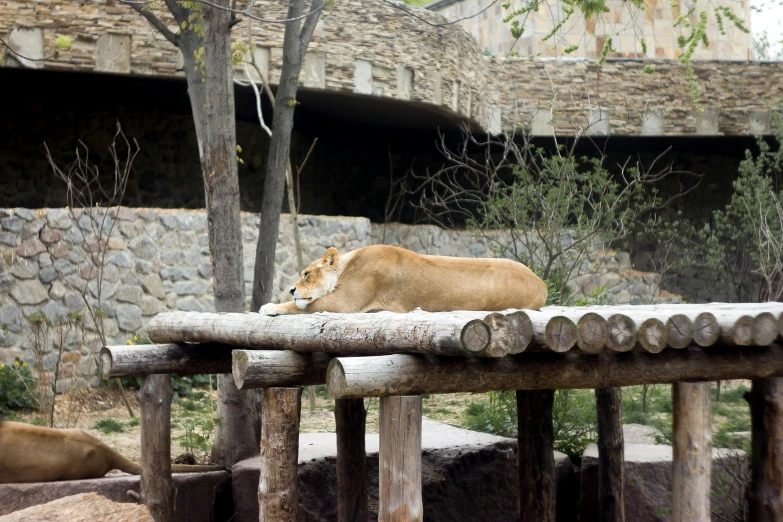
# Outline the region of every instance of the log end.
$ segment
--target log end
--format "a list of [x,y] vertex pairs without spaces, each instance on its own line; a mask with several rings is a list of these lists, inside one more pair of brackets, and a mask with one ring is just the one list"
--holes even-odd
[[232,373],[236,387],[239,389],[244,389],[244,379],[248,366],[248,355],[246,351],[240,350],[232,350]]
[[578,335],[577,328],[573,321],[564,316],[555,316],[548,321],[545,332],[546,343],[549,348],[556,352],[561,353],[568,351],[576,344]]
[[753,345],[754,317],[749,315],[743,315],[736,320],[730,330],[724,333],[728,340],[738,346],[749,346]]
[[753,322],[753,340],[755,345],[760,346],[768,346],[774,342],[778,335],[778,322],[773,314],[769,312],[764,312],[755,316]]
[[638,340],[643,349],[651,353],[659,353],[667,346],[667,331],[665,326],[662,321],[656,318],[649,318],[640,325],[638,332]]
[[483,354],[489,348],[492,337],[491,327],[481,320],[475,319],[466,323],[462,330],[460,338],[461,344],[466,353],[470,355],[476,355]]
[[327,366],[326,379],[327,388],[332,397],[336,399],[349,398],[354,398],[346,396],[347,387],[344,367],[338,358],[333,358]]
[[102,377],[105,379],[112,377],[112,367],[113,363],[111,351],[107,347],[103,346],[100,351],[100,362]]
[[625,352],[629,351],[635,346],[637,331],[634,321],[626,315],[622,314],[615,314],[610,316],[607,320],[609,332],[609,336],[607,342],[607,348],[613,352]]
[[601,316],[592,312],[588,312],[581,317],[577,324],[577,343],[580,349],[587,353],[598,353],[602,351],[606,344],[608,336],[608,325],[606,320]]
[[704,312],[697,315],[693,323],[693,340],[698,346],[706,347],[714,345],[718,340],[720,336],[720,328],[715,315],[709,312]]
[[515,333],[515,337],[512,346],[511,354],[516,354],[524,352],[533,340],[533,328],[531,320],[527,313],[520,311],[516,311],[505,315],[511,323],[511,326]]
[[668,341],[669,346],[676,349],[681,349],[686,347],[694,340],[694,326],[692,321],[684,314],[672,314],[666,324]]

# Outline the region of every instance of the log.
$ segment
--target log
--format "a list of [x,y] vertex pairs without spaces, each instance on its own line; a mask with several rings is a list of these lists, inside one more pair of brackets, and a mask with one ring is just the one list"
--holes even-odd
[[666,328],[663,322],[656,318],[648,318],[638,325],[637,330],[637,342],[635,346],[639,349],[652,353],[660,353],[667,345],[668,340]]
[[621,414],[622,388],[595,388],[597,417],[599,492],[599,519],[603,522],[621,522],[625,521],[623,488],[624,486],[624,440]]
[[139,393],[141,438],[141,471],[140,475],[141,501],[146,505],[156,522],[169,522],[173,520],[174,510],[174,498],[171,471],[170,438],[171,400],[173,395],[170,375],[165,374],[144,375]]
[[[515,331],[510,320],[504,315],[500,313],[493,313],[486,316],[483,321],[491,329],[491,337],[490,344],[486,352],[490,357],[502,357],[510,353],[515,349],[513,345],[515,341]],[[516,350],[516,354],[525,349],[520,350]]]
[[540,350],[550,350],[558,353],[562,353],[568,351],[576,344],[578,335],[576,326],[573,321],[566,317],[561,315],[550,316],[531,311],[527,313],[531,320],[533,331],[533,339],[531,344],[536,348]]
[[753,343],[758,346],[767,346],[776,340],[779,334],[778,319],[770,312],[761,312],[754,317],[753,322]]
[[264,388],[324,384],[327,366],[333,356],[325,353],[309,353],[305,354],[288,351],[269,351],[236,350],[232,351],[233,363],[232,371],[236,388],[243,389]]
[[750,469],[751,473],[751,481],[747,492],[750,520],[758,522],[770,522],[783,520],[783,379],[779,378],[753,380],[750,392],[747,396],[751,411],[752,432]]
[[622,313],[632,319],[637,325],[637,338],[644,349],[656,353],[668,346],[674,348],[681,349],[691,344],[693,337],[693,324],[687,315],[680,313],[662,313],[654,311],[639,311],[631,309],[623,309]]
[[672,443],[673,461],[672,522],[710,521],[711,517],[710,502],[712,454],[712,436],[710,394],[710,383],[704,382],[700,383],[678,382],[673,385],[673,405],[674,417]]
[[715,316],[710,312],[701,312],[694,317],[690,317],[694,326],[693,339],[696,344],[703,347],[714,345],[720,338],[720,327]]
[[720,342],[725,345],[740,346],[751,346],[753,343],[753,321],[754,317],[740,312],[733,313],[721,312],[715,314],[720,331]]
[[414,522],[423,520],[421,461],[422,400],[420,396],[383,397],[380,402],[379,445],[379,497],[378,518],[379,522]]
[[609,337],[609,328],[607,320],[595,313],[589,312],[581,317],[577,323],[577,345],[579,349],[586,353],[598,353],[604,350],[607,344]]
[[262,393],[262,414],[260,456],[260,470],[258,496],[259,502],[259,522],[295,522],[297,518],[297,478],[299,427],[301,403],[301,388],[290,388],[277,387],[264,389]]
[[515,333],[515,339],[510,354],[517,354],[522,352],[528,347],[532,340],[533,336],[533,329],[531,320],[527,313],[520,311],[514,311],[509,313],[505,314],[510,322]]
[[521,520],[527,520],[545,522],[556,522],[556,490],[553,445],[554,441],[553,426],[553,412],[554,392],[550,390],[536,391],[518,390],[516,394],[518,421],[518,448]]
[[536,342],[538,348],[543,347],[546,351],[561,351],[564,347],[555,350],[551,350],[548,345],[554,342],[547,339],[546,328],[549,320],[561,321],[563,317],[575,325],[575,330],[572,329],[569,323],[565,322],[565,333],[569,336],[576,335],[576,345],[581,350],[587,353],[598,353],[604,349],[609,334],[606,320],[601,316],[592,312],[587,312],[579,307],[574,308],[564,307],[548,307],[539,311],[517,312],[506,315],[510,317],[516,314],[523,314],[527,316],[530,323],[530,331],[533,335],[533,326],[529,317],[533,315],[537,320],[540,340]]
[[366,412],[363,399],[337,399],[334,412],[336,422],[337,440],[337,478],[338,522],[366,522],[368,518],[368,498],[365,441],[365,430]]
[[231,373],[231,346],[217,344],[203,344],[199,345],[179,343],[179,344],[130,345],[104,346],[100,351],[100,362],[103,378],[118,377],[134,377],[152,374],[170,374],[183,375],[226,373]]
[[626,315],[617,313],[610,313],[606,314],[597,314],[602,316],[607,320],[608,334],[606,345],[607,351],[614,353],[621,353],[629,351],[635,346],[637,339],[637,332],[635,323]]
[[461,355],[486,356],[490,350],[491,330],[481,319],[488,314],[476,311],[474,320],[467,321],[465,312],[449,313],[431,313],[421,312],[406,314],[383,312],[368,314],[335,314],[329,313],[303,314],[269,317],[254,313],[227,313],[167,312],[151,318],[148,328],[149,337],[155,342],[163,343],[182,342],[208,343],[219,342],[240,347],[258,349],[293,350],[301,352],[324,352],[338,354],[372,355],[398,353],[426,353],[442,355]]
[[393,395],[433,393],[478,392],[502,390],[584,389],[692,381],[707,381],[762,378],[783,376],[783,346],[775,344],[746,350],[738,347],[702,348],[693,346],[682,350],[666,350],[658,354],[639,352],[609,354],[605,357],[569,354],[535,353],[492,359],[399,355],[371,357],[334,358],[327,369],[327,385],[332,397],[339,398],[377,397]]

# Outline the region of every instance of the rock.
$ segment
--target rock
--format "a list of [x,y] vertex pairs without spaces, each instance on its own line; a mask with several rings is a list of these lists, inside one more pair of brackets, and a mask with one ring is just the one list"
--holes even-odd
[[646,284],[639,282],[632,284],[629,290],[632,295],[645,296],[649,294],[649,288]]
[[147,274],[140,278],[141,284],[146,293],[158,299],[164,299],[166,296],[161,279],[157,274],[151,273],[153,274]]
[[108,239],[107,246],[108,250],[125,250],[125,243],[120,239],[116,237],[112,237]]
[[21,257],[33,257],[41,253],[46,251],[46,247],[41,241],[36,238],[32,238],[19,245],[16,249],[16,254]]
[[104,280],[100,286],[100,291],[99,290],[98,280],[94,280],[89,282],[88,286],[93,297],[98,298],[100,293],[100,298],[104,301],[111,298],[115,293],[117,289],[117,285],[113,283]]
[[26,208],[18,208],[13,211],[15,215],[26,221],[32,221],[36,219],[36,215],[34,211]]
[[22,219],[17,216],[11,216],[0,219],[0,225],[4,229],[15,234],[20,233],[25,223]]
[[178,299],[176,304],[176,308],[181,311],[187,311],[202,312],[203,308],[199,302],[193,296],[189,296],[182,299]]
[[130,250],[139,258],[148,260],[153,258],[157,250],[157,246],[149,237],[143,236],[132,241],[129,245]]
[[77,272],[77,267],[67,259],[61,258],[53,262],[52,268],[59,272],[61,275],[65,276],[73,274]]
[[618,273],[613,272],[609,272],[598,277],[598,285],[608,290],[613,288],[621,283],[621,278]]
[[148,508],[142,504],[121,503],[112,501],[96,493],[91,492],[65,497],[43,504],[24,509],[3,517],[3,522],[22,522],[28,520],[37,520],[55,522],[86,522],[98,519],[107,522],[155,522]]
[[202,262],[201,253],[201,249],[197,246],[190,246],[184,253],[184,260],[185,264],[191,267],[197,267]]
[[129,208],[125,207],[119,207],[118,211],[112,211],[111,215],[119,220],[128,221],[135,221],[137,218],[137,212]]
[[69,255],[69,245],[62,241],[55,244],[50,252],[49,252],[53,258],[59,259]]
[[[126,494],[128,490],[140,493],[140,476],[121,474],[96,479],[27,484],[0,484],[0,516],[57,499],[79,494],[100,495],[114,502],[112,508],[127,507],[137,510],[144,507]],[[174,522],[196,522],[225,521],[230,519],[232,513],[231,500],[230,477],[228,471],[173,474],[173,485],[177,493],[175,497]],[[73,518],[64,520],[105,521],[114,520],[108,512],[103,513],[92,510],[85,510],[85,518]],[[132,522],[139,520],[149,520],[134,515],[126,519],[116,519]],[[25,520],[44,520],[40,518],[28,518]]]
[[10,271],[13,275],[21,279],[30,279],[36,277],[38,274],[38,263],[31,260],[22,258],[17,260],[18,261],[11,266]]
[[[432,424],[441,424],[425,419],[423,425],[422,480],[424,520],[438,522],[504,522],[519,521],[519,474],[516,453],[516,441],[495,437],[500,442],[470,442],[474,435],[482,438],[491,436],[449,427],[453,430],[469,433],[462,441],[452,441],[448,435],[439,444],[427,440],[427,427]],[[336,434],[319,434],[301,434],[298,474],[299,520],[324,522],[336,520],[337,500],[335,458]],[[237,463],[232,470],[232,488],[236,513],[234,522],[258,521],[258,501],[259,457]],[[576,520],[578,482],[573,465],[565,455],[556,453],[556,470],[558,520]],[[377,520],[378,492],[378,461],[377,446],[378,434],[367,435],[367,471],[370,520]],[[310,449],[319,443],[318,439],[328,439],[330,447],[314,452]]]
[[106,263],[114,265],[125,268],[131,268],[133,264],[132,256],[126,251],[121,251],[115,250],[106,253]]
[[21,236],[23,241],[38,236],[40,231],[46,223],[46,220],[37,219],[33,221],[25,224],[22,230]]
[[39,274],[39,278],[42,283],[47,284],[51,283],[59,277],[58,272],[54,268],[50,267],[45,267],[41,269]]
[[[671,511],[672,469],[672,446],[626,443],[624,452],[625,460],[625,478],[624,491],[626,520],[637,522],[666,522]],[[583,455],[581,481],[580,522],[598,521],[598,470],[597,461],[598,453],[596,444],[589,444]],[[713,491],[719,491],[714,486],[720,478],[720,469],[730,465],[738,459],[738,452],[730,450],[713,449],[713,471],[712,475]],[[729,509],[733,503],[738,501],[742,493],[738,490],[729,495],[712,495],[711,500],[713,513]]]
[[143,293],[140,287],[128,285],[121,285],[118,289],[114,296],[117,301],[135,304],[140,304],[143,297]]
[[65,295],[64,300],[67,309],[71,312],[79,312],[84,306],[84,301],[81,295],[75,292],[70,292]]
[[632,443],[637,444],[647,444],[654,445],[663,435],[659,430],[651,426],[639,424],[625,424],[622,426],[623,430],[623,437],[626,444]]
[[211,278],[212,276],[212,269],[211,264],[205,263],[203,263],[199,265],[198,270],[199,275],[204,278]]
[[209,286],[204,280],[196,280],[194,281],[184,281],[175,283],[174,288],[175,293],[180,296],[185,295],[195,295],[200,296],[205,294],[209,288]]
[[14,276],[9,273],[5,272],[0,274],[0,291],[5,292],[10,289],[13,284],[15,280]]
[[168,266],[175,266],[183,263],[185,259],[184,253],[180,250],[171,250],[161,253],[161,261],[163,265]]
[[43,308],[41,312],[52,324],[56,324],[58,321],[66,318],[67,312],[60,304],[55,301],[49,301]]
[[47,213],[46,218],[49,227],[64,230],[68,229],[72,223],[72,217],[67,209],[50,209]]
[[132,304],[122,304],[116,306],[116,315],[119,327],[125,331],[134,333],[141,329],[142,325],[142,316],[140,307]]
[[169,229],[176,229],[178,226],[178,221],[176,217],[172,215],[168,214],[163,214],[165,215],[160,215],[159,219],[162,225]]
[[142,300],[141,309],[143,316],[153,316],[165,310],[165,306],[161,302],[160,300],[154,297],[147,295],[145,295]]
[[171,292],[166,294],[165,301],[167,308],[172,309],[176,309],[177,305],[177,297],[175,293]]
[[26,305],[35,305],[43,302],[48,299],[48,294],[45,287],[36,279],[32,279],[30,280],[20,281],[11,289],[10,294],[19,304]]
[[38,257],[39,266],[44,267],[51,266],[53,262],[51,255],[46,252],[44,252]]
[[63,298],[68,291],[66,287],[59,281],[54,281],[51,287],[49,292],[49,296],[53,299],[58,300]]
[[40,240],[46,244],[50,244],[55,243],[61,240],[62,236],[62,232],[59,230],[53,229],[47,226],[42,228],[40,235]]
[[19,333],[25,320],[22,310],[18,307],[12,304],[7,304],[4,306],[0,307],[0,325],[5,325],[8,330],[15,333]]
[[8,246],[15,247],[17,244],[17,235],[7,232],[0,231],[0,243],[4,244]]
[[103,279],[108,282],[115,283],[119,281],[120,275],[119,269],[115,265],[111,264],[106,264],[103,268]]
[[79,269],[79,273],[80,277],[86,280],[91,280],[98,276],[98,271],[96,267],[89,263],[84,263]]

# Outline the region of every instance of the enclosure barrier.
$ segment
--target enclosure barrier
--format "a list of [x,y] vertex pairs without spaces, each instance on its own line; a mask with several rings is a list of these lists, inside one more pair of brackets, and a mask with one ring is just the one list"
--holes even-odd
[[711,454],[709,381],[752,378],[751,404],[752,422],[751,482],[748,498],[753,521],[783,520],[783,343],[783,303],[640,306],[550,307],[537,312],[512,310],[488,314],[483,312],[342,314],[321,314],[268,317],[252,314],[169,312],[153,317],[148,332],[155,345],[104,347],[100,354],[104,377],[143,375],[142,418],[156,418],[155,423],[142,421],[142,496],[157,520],[171,520],[170,467],[160,464],[170,443],[168,408],[159,406],[170,401],[166,375],[232,371],[238,388],[263,388],[262,462],[259,489],[260,521],[292,521],[297,518],[296,477],[301,386],[325,383],[336,400],[338,500],[339,521],[367,520],[363,397],[380,397],[380,432],[379,521],[421,520],[423,515],[421,488],[421,394],[517,390],[521,520],[555,521],[555,499],[552,420],[553,389],[595,388],[599,419],[599,505],[601,520],[624,521],[622,486],[622,432],[619,420],[620,386],[674,382],[672,520],[709,520]]

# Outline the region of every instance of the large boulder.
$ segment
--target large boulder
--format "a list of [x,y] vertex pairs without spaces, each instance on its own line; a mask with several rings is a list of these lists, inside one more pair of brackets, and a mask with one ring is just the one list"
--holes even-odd
[[[139,476],[118,474],[96,479],[23,484],[0,484],[0,515],[5,515],[66,497],[92,492],[96,493],[114,502],[127,503],[138,503],[137,500],[128,495],[128,491],[140,492]],[[231,514],[231,481],[228,472],[224,471],[174,474],[175,502],[174,520],[180,522],[217,522],[230,520]],[[99,517],[93,517],[88,520],[104,520]],[[39,518],[28,518],[25,520],[47,520]]]
[[[672,446],[626,443],[624,452],[625,460],[625,482],[624,486],[625,516],[626,520],[636,522],[666,522],[671,519],[672,463]],[[742,476],[746,471],[745,456],[736,450],[714,449],[713,454],[711,502],[714,522],[736,519],[731,516],[739,505],[742,493],[738,483],[733,483],[733,476]],[[598,450],[594,443],[586,448],[582,458],[581,481],[580,522],[598,521]]]
[[[424,519],[430,522],[450,522],[519,521],[519,483],[515,440],[456,428],[424,418],[422,433],[422,475]],[[301,434],[300,442],[298,478],[299,521],[316,522],[337,520],[336,435],[332,433]],[[258,521],[258,509],[259,457],[238,463],[232,470],[232,486],[235,509],[235,522]],[[555,453],[557,470],[558,522],[575,521],[578,496],[578,481],[573,464],[564,454]],[[367,468],[370,520],[377,520],[378,500],[378,434],[366,435]]]
[[34,506],[0,517],[0,522],[23,522],[31,520],[53,522],[90,522],[99,520],[103,522],[155,522],[146,506],[137,504],[123,503],[114,502],[96,493],[82,493],[76,495],[65,497],[43,504]]

